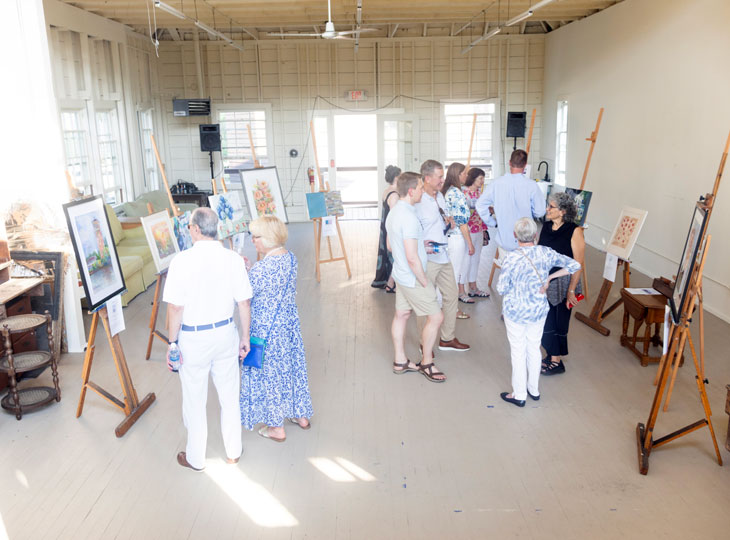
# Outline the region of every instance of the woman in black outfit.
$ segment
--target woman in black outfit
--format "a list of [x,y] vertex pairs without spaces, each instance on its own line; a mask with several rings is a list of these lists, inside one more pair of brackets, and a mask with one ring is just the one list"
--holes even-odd
[[385,222],[391,208],[395,206],[399,199],[395,186],[393,184],[398,175],[401,173],[401,169],[395,166],[391,165],[386,168],[385,179],[388,185],[383,194],[383,203],[382,216],[380,226],[380,232],[376,273],[375,279],[370,286],[374,288],[383,288],[389,293],[395,293],[395,283],[391,276],[392,266],[392,256],[387,247]]
[[[572,198],[564,192],[554,193],[549,197],[545,223],[542,228],[538,244],[549,247],[561,254],[569,256],[581,264],[581,270],[569,276],[565,276],[551,281],[547,293],[550,308],[545,322],[542,340],[542,345],[547,355],[542,364],[542,375],[551,375],[565,373],[565,367],[561,357],[568,354],[567,337],[572,306],[577,305],[576,295],[581,292],[580,277],[584,264],[585,241],[582,227],[575,224],[576,206]],[[559,269],[552,268],[550,274]]]

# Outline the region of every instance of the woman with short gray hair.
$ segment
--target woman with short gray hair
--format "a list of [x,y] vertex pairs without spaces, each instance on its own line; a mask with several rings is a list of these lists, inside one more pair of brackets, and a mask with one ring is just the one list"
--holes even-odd
[[[553,375],[566,372],[562,357],[568,354],[567,335],[569,327],[572,306],[576,305],[581,292],[580,271],[569,277],[565,276],[552,281],[547,291],[547,298],[550,307],[546,318],[541,343],[547,354],[542,363],[542,375]],[[577,216],[577,207],[572,197],[564,192],[557,192],[549,195],[546,219],[541,231],[538,245],[549,247],[561,254],[574,259],[584,266],[585,241],[582,228],[575,223]]]
[[[550,282],[561,276],[576,273],[581,267],[578,262],[545,246],[536,246],[534,242],[537,234],[537,226],[531,218],[521,218],[515,223],[514,234],[519,247],[505,256],[496,290],[502,295],[504,320],[511,351],[513,393],[502,392],[499,396],[505,401],[523,408],[528,394],[534,401],[540,398],[538,383],[540,372],[540,341],[549,307],[546,294]],[[556,267],[560,269],[555,272],[551,271]]]

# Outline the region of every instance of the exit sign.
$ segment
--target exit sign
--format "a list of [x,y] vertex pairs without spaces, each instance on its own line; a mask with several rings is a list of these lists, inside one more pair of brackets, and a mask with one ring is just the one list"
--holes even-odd
[[367,101],[367,95],[366,91],[362,90],[353,90],[347,92],[345,97],[347,101]]

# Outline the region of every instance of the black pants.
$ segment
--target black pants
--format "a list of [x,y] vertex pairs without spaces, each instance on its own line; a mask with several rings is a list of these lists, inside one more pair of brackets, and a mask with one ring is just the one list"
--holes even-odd
[[548,356],[564,356],[568,354],[567,335],[569,328],[570,317],[572,310],[568,309],[564,301],[555,306],[550,305],[550,309],[546,318],[541,342]]

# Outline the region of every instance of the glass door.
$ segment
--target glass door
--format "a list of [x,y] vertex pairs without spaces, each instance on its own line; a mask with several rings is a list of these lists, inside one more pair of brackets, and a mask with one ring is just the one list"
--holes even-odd
[[383,114],[378,116],[378,138],[379,142],[378,163],[378,180],[379,190],[378,197],[386,188],[385,176],[385,170],[387,166],[394,165],[405,171],[419,172],[421,164],[419,138],[419,119],[417,115],[407,114]]

